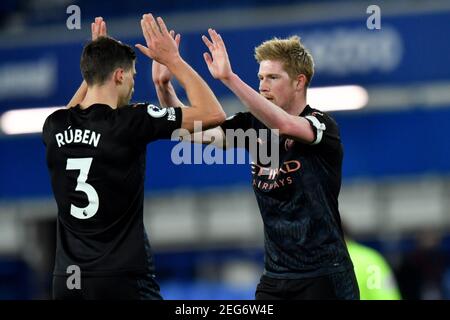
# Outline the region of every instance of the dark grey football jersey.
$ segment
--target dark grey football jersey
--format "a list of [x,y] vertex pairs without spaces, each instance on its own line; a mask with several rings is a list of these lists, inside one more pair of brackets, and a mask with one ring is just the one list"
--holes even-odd
[[154,272],[153,258],[143,222],[144,182],[147,144],[155,140],[170,138],[173,131],[181,126],[182,113],[180,108],[160,108],[153,105],[143,104],[131,105],[115,109],[103,104],[95,104],[84,110],[78,106],[53,112],[46,120],[43,129],[43,140],[46,147],[46,157],[55,199],[58,207],[57,230],[57,245],[54,275],[66,275],[67,267],[74,264],[80,267],[82,275],[108,275],[125,273],[132,274]]
[[[307,106],[300,115],[309,121],[315,133],[315,141],[311,144],[305,144],[286,137],[267,134],[262,137],[260,129],[269,129],[250,113],[239,113],[222,124],[222,129],[256,129],[258,144],[273,145],[271,139],[279,139],[275,145],[279,145],[279,167],[261,165],[259,152],[252,164],[252,183],[264,224],[265,244],[265,274],[277,278],[295,278],[312,277],[351,268],[352,264],[345,245],[338,206],[338,196],[340,191],[343,150],[336,122],[327,114]],[[248,149],[251,141],[247,140],[244,147]]]

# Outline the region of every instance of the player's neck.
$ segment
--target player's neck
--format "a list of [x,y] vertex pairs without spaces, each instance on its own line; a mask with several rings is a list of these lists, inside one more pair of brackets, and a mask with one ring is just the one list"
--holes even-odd
[[305,108],[307,104],[306,99],[306,97],[302,96],[297,96],[296,98],[291,101],[291,102],[284,110],[288,113],[292,115],[297,116],[301,114]]
[[85,97],[80,104],[80,108],[84,109],[94,104],[104,104],[109,106],[114,109],[118,108],[117,107],[118,99],[118,95],[116,91],[111,89],[106,85],[102,86],[97,86],[89,87]]

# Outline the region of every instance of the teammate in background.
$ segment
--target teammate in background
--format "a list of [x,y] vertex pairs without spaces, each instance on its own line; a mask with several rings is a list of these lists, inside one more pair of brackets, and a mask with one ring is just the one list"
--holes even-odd
[[[146,145],[154,140],[170,138],[174,129],[183,128],[193,132],[194,121],[202,121],[203,126],[214,127],[223,122],[226,117],[214,94],[196,72],[181,58],[176,41],[167,29],[161,17],[155,20],[151,14],[146,14],[141,21],[142,30],[147,46],[135,45],[143,54],[167,66],[186,90],[191,106],[187,108],[161,108],[148,104],[129,105],[133,91],[135,71],[135,54],[132,48],[106,36],[106,25],[99,17],[92,26],[93,40],[85,46],[81,59],[81,70],[85,81],[69,104],[70,108],[56,111],[46,119],[43,129],[43,139],[46,146],[46,155],[53,191],[58,208],[57,227],[57,244],[53,282],[53,298],[58,299],[161,299],[159,287],[156,281],[152,253],[143,222],[143,210]],[[82,280],[77,283],[76,274],[71,274],[78,269]]]
[[400,300],[401,298],[400,292],[393,272],[388,263],[380,253],[373,249],[356,242],[352,239],[346,237],[346,241],[348,250],[354,266],[355,272],[359,287],[361,300]]
[[[279,167],[271,168],[261,165],[259,155],[252,163],[253,186],[264,224],[265,244],[265,269],[255,293],[256,299],[359,299],[359,292],[353,266],[345,244],[338,207],[338,196],[340,191],[343,150],[337,124],[330,116],[307,105],[306,93],[314,72],[313,58],[297,37],[268,40],[255,49],[255,56],[259,64],[259,93],[242,81],[232,70],[223,39],[215,30],[208,29],[210,39],[203,35],[203,40],[209,51],[204,58],[213,77],[222,81],[248,108],[248,112],[239,113],[228,119],[218,127],[189,138],[203,144],[212,142],[219,147],[236,147],[234,139],[227,140],[226,129],[257,129],[257,141],[246,142],[246,149],[251,144],[271,144],[270,137],[264,142],[259,129],[279,129],[279,135],[275,139],[279,140]],[[153,80],[158,88],[160,103],[164,105],[180,104],[170,84],[170,71],[154,62]]]

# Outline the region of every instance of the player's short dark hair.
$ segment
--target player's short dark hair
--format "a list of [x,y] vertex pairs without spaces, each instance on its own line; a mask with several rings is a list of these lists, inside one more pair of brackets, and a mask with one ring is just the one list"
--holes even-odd
[[84,79],[89,86],[94,85],[102,85],[116,68],[122,68],[126,71],[131,69],[136,58],[136,55],[133,48],[109,37],[99,37],[99,38],[86,44],[83,50],[80,63],[80,68]]

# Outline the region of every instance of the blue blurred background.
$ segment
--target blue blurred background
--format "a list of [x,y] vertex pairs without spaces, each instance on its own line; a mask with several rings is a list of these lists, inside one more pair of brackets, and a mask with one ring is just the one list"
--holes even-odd
[[[283,0],[171,1],[3,0],[0,5],[0,117],[9,110],[65,105],[81,83],[79,60],[83,45],[90,39],[90,24],[97,15],[105,18],[110,35],[128,44],[143,43],[139,23],[141,14],[151,12],[164,18],[169,27],[182,34],[181,55],[202,75],[222,102],[228,115],[245,109],[221,83],[211,78],[201,55],[205,50],[201,37],[209,27],[217,28],[226,42],[233,68],[247,83],[256,88],[258,66],[253,57],[254,47],[267,39],[298,34],[313,54],[317,68],[311,87],[358,85],[368,90],[369,103],[361,110],[332,112],[340,126],[345,152],[340,208],[346,226],[357,240],[381,252],[392,267],[404,299],[450,299],[450,141],[445,132],[450,126],[450,43],[450,1],[303,1]],[[156,257],[157,276],[165,299],[252,299],[263,265],[263,239],[262,224],[250,185],[250,168],[246,165],[174,165],[170,157],[174,142],[162,141],[148,146],[145,222]],[[49,299],[54,250],[56,207],[53,200],[45,160],[44,148],[39,134],[10,135],[0,132],[0,299]],[[136,87],[133,101],[158,102],[151,79],[151,62],[138,52]],[[366,9],[371,3],[381,7],[381,30],[368,30]],[[81,9],[81,29],[68,30],[66,8],[74,3]],[[184,92],[176,88],[182,98]]]

